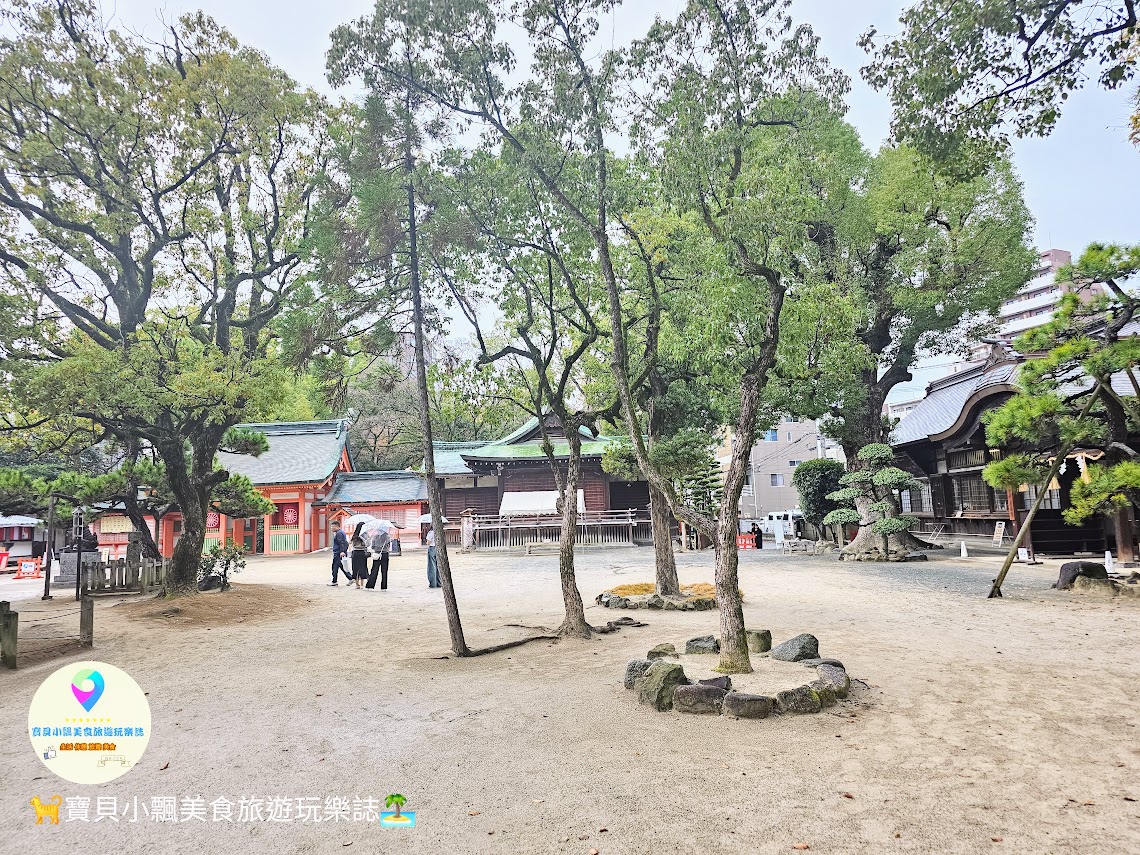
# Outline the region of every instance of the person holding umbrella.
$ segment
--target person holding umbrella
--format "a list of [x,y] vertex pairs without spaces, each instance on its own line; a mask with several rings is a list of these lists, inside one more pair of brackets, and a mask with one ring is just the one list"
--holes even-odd
[[366,588],[375,589],[377,578],[379,572],[381,590],[386,590],[392,537],[389,529],[385,527],[379,527],[373,532],[370,544],[370,549],[373,556],[373,561]]
[[361,522],[357,524],[350,542],[351,552],[351,563],[352,575],[358,589],[363,588],[364,583],[368,576],[368,548],[361,534],[365,523]]

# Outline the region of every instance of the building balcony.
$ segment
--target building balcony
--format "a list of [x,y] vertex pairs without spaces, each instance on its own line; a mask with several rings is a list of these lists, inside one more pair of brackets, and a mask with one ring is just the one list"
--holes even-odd
[[1026,297],[1008,301],[1002,305],[999,314],[1002,320],[1021,313],[1042,308],[1053,308],[1060,299],[1063,293],[1061,289],[1056,287],[1052,287]]

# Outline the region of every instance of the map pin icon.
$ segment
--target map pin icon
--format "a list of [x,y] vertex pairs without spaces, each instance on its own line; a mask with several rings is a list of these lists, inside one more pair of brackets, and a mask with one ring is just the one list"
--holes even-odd
[[76,673],[72,680],[71,688],[76,699],[83,707],[85,711],[90,712],[104,692],[105,684],[103,676],[100,672],[89,669],[85,669]]

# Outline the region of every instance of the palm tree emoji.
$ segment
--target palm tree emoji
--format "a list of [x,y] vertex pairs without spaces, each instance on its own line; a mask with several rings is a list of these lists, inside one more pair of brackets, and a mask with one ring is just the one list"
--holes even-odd
[[400,809],[407,802],[406,797],[398,793],[396,794],[389,794],[386,798],[385,803],[385,807],[395,807],[395,815],[393,819],[399,820],[401,817]]

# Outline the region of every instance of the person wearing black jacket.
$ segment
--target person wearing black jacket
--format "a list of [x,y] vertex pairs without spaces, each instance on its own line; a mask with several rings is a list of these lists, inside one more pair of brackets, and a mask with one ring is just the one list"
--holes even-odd
[[332,555],[332,577],[331,586],[338,586],[339,574],[342,571],[351,583],[352,576],[344,566],[343,559],[347,556],[349,549],[349,543],[339,521],[335,520],[332,523],[333,532]]
[[373,534],[370,544],[370,550],[374,557],[366,588],[372,589],[376,587],[377,576],[379,572],[380,590],[386,590],[392,537],[387,529],[380,529]]

